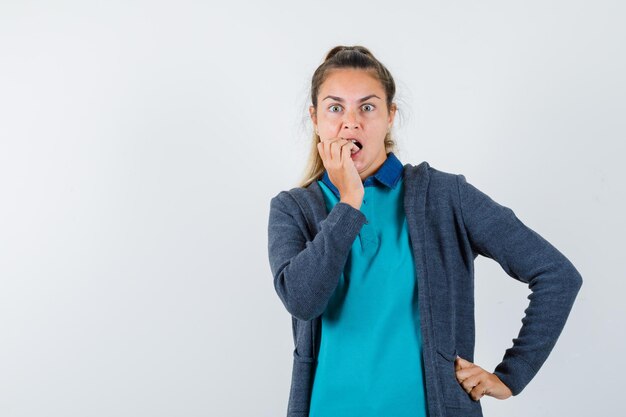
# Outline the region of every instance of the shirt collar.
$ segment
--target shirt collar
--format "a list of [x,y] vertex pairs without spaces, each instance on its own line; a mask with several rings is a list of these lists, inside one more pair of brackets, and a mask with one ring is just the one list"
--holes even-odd
[[[376,185],[375,180],[384,185],[390,188],[395,188],[402,175],[403,165],[393,152],[389,152],[385,161],[377,171],[376,173],[366,178],[362,185],[367,186],[372,186]],[[324,172],[322,180],[327,187],[334,193],[337,198],[340,198],[339,190],[334,186],[329,177],[327,171]]]

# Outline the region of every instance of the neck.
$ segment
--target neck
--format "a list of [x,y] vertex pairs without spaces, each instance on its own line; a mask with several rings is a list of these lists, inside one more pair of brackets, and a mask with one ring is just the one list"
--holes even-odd
[[383,165],[387,158],[387,154],[385,150],[383,150],[383,152],[379,156],[364,172],[360,173],[361,180],[364,181],[370,176],[377,172],[379,168]]

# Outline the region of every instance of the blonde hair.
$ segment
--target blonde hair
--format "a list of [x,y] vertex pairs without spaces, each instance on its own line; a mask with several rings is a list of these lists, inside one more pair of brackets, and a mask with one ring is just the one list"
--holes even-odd
[[[311,103],[317,111],[317,98],[320,87],[328,76],[330,70],[344,68],[362,69],[371,72],[381,83],[386,93],[386,101],[388,112],[391,109],[396,90],[395,81],[385,66],[379,61],[374,56],[368,49],[362,46],[336,46],[327,53],[324,61],[314,72],[311,84]],[[300,187],[306,187],[320,178],[325,169],[317,147],[321,137],[313,131],[312,136],[310,152],[303,176],[298,185]],[[397,143],[389,130],[384,139],[386,152],[397,152]]]

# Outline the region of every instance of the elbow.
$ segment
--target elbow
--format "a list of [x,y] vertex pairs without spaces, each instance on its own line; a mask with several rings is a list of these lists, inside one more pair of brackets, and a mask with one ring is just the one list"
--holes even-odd
[[311,307],[304,303],[300,302],[294,302],[294,300],[288,300],[281,298],[284,305],[289,314],[298,319],[302,321],[307,321],[311,320],[315,318],[319,315]]
[[572,288],[574,292],[578,292],[582,286],[583,280],[582,276],[580,273],[571,262],[568,262],[568,266],[566,274],[567,275],[569,284]]
[[315,319],[315,318],[320,315],[315,313],[310,309],[296,308],[292,308],[291,311],[288,309],[289,313],[294,317],[302,321],[309,321]]
[[577,293],[578,293],[582,286],[583,280],[582,276],[581,275],[577,270],[574,275],[573,281],[574,281],[573,285],[575,285],[575,289]]
[[574,297],[576,297],[582,286],[583,279],[580,273],[574,266],[569,260],[561,273],[561,275],[563,278],[562,282],[563,290],[566,291]]
[[283,275],[278,275],[274,280],[275,289],[278,295],[286,309],[293,317],[303,321],[308,321],[314,319],[321,314],[316,309],[312,302],[312,297],[310,297],[305,294],[306,290],[302,288],[293,288],[287,285]]

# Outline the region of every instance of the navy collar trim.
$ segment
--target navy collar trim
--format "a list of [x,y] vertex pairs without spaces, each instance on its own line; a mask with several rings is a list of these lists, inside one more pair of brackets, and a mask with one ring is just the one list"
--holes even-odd
[[[366,178],[363,183],[364,187],[376,185],[375,180],[388,187],[394,189],[398,183],[402,176],[403,169],[403,165],[393,152],[389,152],[385,161],[377,171],[376,173]],[[340,198],[339,190],[334,186],[329,177],[327,171],[325,171],[321,180],[334,194],[338,198]]]

